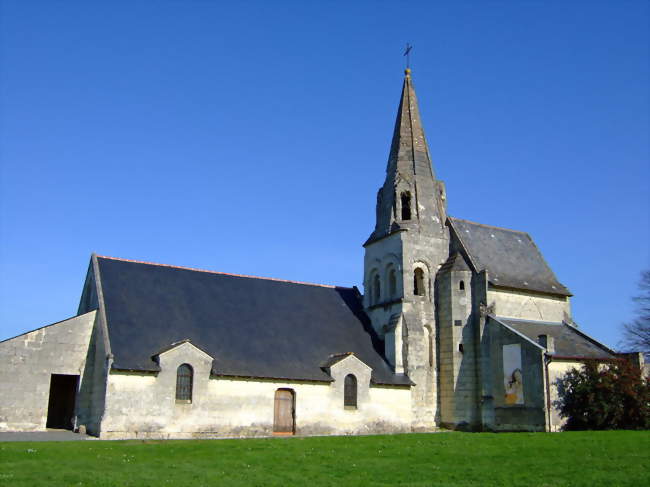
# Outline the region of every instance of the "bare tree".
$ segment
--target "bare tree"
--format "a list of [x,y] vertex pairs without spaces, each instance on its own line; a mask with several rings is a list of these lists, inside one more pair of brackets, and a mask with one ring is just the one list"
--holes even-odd
[[643,352],[647,358],[650,354],[650,269],[642,271],[639,283],[639,295],[632,297],[636,304],[637,312],[637,317],[633,320],[623,324],[623,345],[633,351]]

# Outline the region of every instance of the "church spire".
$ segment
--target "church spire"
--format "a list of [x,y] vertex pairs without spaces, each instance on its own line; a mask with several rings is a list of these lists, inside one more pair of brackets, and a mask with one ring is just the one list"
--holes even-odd
[[436,318],[436,278],[439,267],[449,258],[449,230],[446,224],[445,185],[434,176],[410,71],[407,66],[387,166],[386,178],[377,195],[377,219],[375,229],[364,246],[364,307],[373,327],[384,340],[387,359],[397,372],[404,371],[416,385],[411,397],[414,415],[413,428],[420,428],[435,424],[437,399],[436,352],[437,335]]
[[388,163],[387,172],[396,171],[403,174],[420,174],[434,177],[428,148],[420,116],[417,98],[411,76],[411,70],[407,67],[405,74],[400,102],[396,119]]
[[417,98],[411,75],[411,70],[406,68],[387,166],[385,183],[378,193],[377,204],[376,227],[366,244],[396,232],[411,229],[424,233],[438,233],[444,230],[446,215],[446,206],[444,184],[440,181],[436,180],[420,115]]

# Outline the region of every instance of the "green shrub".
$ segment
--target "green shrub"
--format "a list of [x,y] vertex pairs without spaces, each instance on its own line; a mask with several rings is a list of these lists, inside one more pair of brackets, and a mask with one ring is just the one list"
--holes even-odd
[[567,419],[564,430],[641,429],[650,429],[650,385],[647,377],[644,377],[639,368],[624,360],[617,360],[606,363],[599,361],[587,361],[583,367],[570,370],[564,377],[558,380],[559,399],[555,405],[560,411],[561,416]]

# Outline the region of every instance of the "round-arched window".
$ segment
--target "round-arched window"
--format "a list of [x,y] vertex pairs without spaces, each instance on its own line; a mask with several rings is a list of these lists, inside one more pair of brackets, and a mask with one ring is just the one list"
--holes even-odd
[[345,378],[344,383],[344,406],[350,408],[357,408],[357,381],[356,377],[352,374],[348,374]]
[[381,287],[380,278],[378,274],[375,274],[374,279],[373,277],[372,292],[373,302],[377,304],[380,300],[381,296]]
[[192,398],[193,380],[193,368],[188,364],[182,364],[177,369],[176,392],[176,400],[191,402]]
[[396,272],[394,268],[389,269],[388,280],[389,297],[393,298],[396,296],[397,292],[397,281]]
[[414,270],[414,294],[420,296],[426,296],[426,289],[424,275],[424,270],[419,267]]

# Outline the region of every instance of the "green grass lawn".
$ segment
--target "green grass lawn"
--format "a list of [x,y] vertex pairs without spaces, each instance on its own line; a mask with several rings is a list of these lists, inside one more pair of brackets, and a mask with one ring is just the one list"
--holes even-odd
[[43,485],[58,486],[226,486],[422,486],[438,485],[599,486],[631,485],[638,487],[650,485],[650,432],[614,431],[606,432],[491,434],[452,433],[354,437],[327,437],[226,440],[165,441],[0,442],[0,485],[21,486]]

